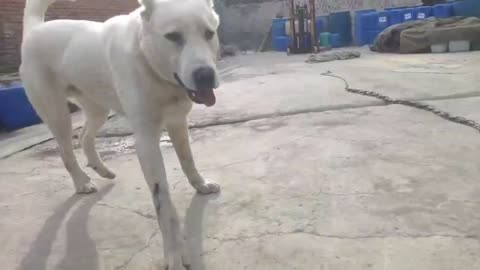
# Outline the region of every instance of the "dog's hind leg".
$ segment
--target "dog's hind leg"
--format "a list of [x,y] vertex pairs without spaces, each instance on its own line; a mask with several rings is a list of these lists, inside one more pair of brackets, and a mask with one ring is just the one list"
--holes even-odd
[[43,121],[47,124],[58,144],[61,157],[65,166],[73,180],[77,193],[91,193],[96,191],[97,189],[88,176],[80,167],[73,151],[72,136],[72,127],[71,118],[67,102],[66,87],[62,87],[51,81],[55,81],[47,76],[41,76],[37,73],[32,75],[37,75],[36,77],[28,76],[23,81],[28,96],[30,101]]
[[98,129],[101,128],[106,121],[108,116],[109,110],[102,107],[98,105],[84,97],[78,97],[77,100],[81,105],[83,109],[86,119],[85,125],[83,128],[82,133],[80,137],[81,143],[84,153],[87,158],[88,164],[87,166],[91,168],[102,177],[106,178],[111,179],[115,178],[115,174],[107,168],[99,156],[95,148],[95,139]]

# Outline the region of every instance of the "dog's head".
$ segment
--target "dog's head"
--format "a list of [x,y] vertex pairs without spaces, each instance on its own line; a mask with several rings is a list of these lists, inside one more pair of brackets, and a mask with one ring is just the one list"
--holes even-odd
[[141,17],[142,24],[141,49],[154,71],[164,79],[179,85],[187,91],[188,95],[194,102],[208,106],[213,106],[216,100],[213,90],[218,87],[219,83],[216,60],[218,54],[219,44],[217,33],[219,22],[218,16],[214,10],[212,0],[138,0],[142,6]]

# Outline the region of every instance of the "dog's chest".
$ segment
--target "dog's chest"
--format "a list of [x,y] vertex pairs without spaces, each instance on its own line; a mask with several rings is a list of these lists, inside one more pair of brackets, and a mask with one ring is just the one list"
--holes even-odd
[[163,88],[157,88],[154,93],[150,92],[151,93],[147,101],[148,105],[153,114],[155,112],[159,113],[162,117],[187,115],[191,111],[192,107],[192,102],[186,94],[184,90],[176,87],[171,87],[167,86]]

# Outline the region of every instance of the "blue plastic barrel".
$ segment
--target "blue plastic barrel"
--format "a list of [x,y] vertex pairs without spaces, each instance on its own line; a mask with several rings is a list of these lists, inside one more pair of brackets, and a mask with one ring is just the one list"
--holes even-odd
[[453,5],[451,4],[439,4],[434,6],[433,7],[433,16],[434,16],[438,18],[445,18],[453,16]]
[[375,12],[375,9],[369,9],[367,10],[363,10],[355,11],[354,16],[355,16],[355,20],[354,31],[355,32],[354,37],[355,44],[359,46],[362,46],[369,43],[368,42],[367,36],[365,32],[366,31],[363,24],[362,19],[363,19],[362,15],[365,14]]
[[340,34],[336,33],[332,33],[330,36],[330,46],[334,48],[337,48],[342,47],[341,37]]
[[375,41],[378,36],[381,32],[382,31],[375,30],[371,30],[373,31],[369,31],[367,32],[368,38],[368,44],[370,45],[374,44]]
[[474,17],[480,17],[480,1],[478,0],[464,0],[462,1],[453,3],[453,13],[455,16]]
[[0,120],[1,126],[5,127],[8,131],[30,126],[36,124],[41,123],[41,120],[34,109],[26,96],[25,91],[23,87],[12,87],[8,88],[0,89]]
[[405,6],[400,6],[402,7],[390,7],[384,8],[385,11],[398,10],[404,9],[408,7]]
[[461,1],[457,2],[455,2],[452,7],[453,9],[453,15],[456,16],[468,16],[470,5],[471,4]]
[[362,35],[363,35],[362,39],[365,40],[365,44],[372,44],[370,43],[371,37],[371,32],[379,32],[378,27],[379,13],[377,12],[372,12],[370,13],[366,13],[361,15],[362,29]]
[[352,20],[351,15],[349,11],[345,11],[343,12],[337,12],[329,14],[328,25],[328,31],[332,33],[336,33],[340,34],[342,46],[350,45],[352,41]]
[[423,20],[431,16],[432,8],[428,6],[423,6],[421,7],[417,7],[416,10],[416,19],[419,20]]
[[402,10],[403,16],[403,22],[412,21],[416,20],[415,9],[411,8],[407,8]]
[[480,17],[480,1],[476,0],[465,0],[465,1],[470,8],[469,10],[470,10],[467,14],[467,16],[473,16]]
[[382,31],[390,26],[389,21],[389,17],[388,12],[384,11],[382,12],[378,12],[377,29]]
[[312,45],[311,42],[311,35],[306,35],[304,40],[306,45],[306,46],[310,46]]
[[281,18],[276,18],[272,20],[272,36],[273,38],[282,36],[286,36],[286,27],[285,25],[288,20],[289,19]]
[[317,37],[318,37],[320,33],[324,32],[325,31],[324,27],[325,29],[324,21],[321,17],[317,17],[316,20],[316,27]]
[[377,12],[372,12],[370,13],[362,14],[362,19],[363,29],[368,30],[377,30],[378,28],[379,13]]
[[392,10],[388,11],[389,15],[389,21],[390,25],[394,25],[399,24],[403,22],[403,15],[404,15],[402,11],[400,10],[394,9],[396,10]]
[[273,38],[273,48],[277,51],[286,52],[291,43],[291,38],[287,36],[278,36]]
[[452,5],[453,11],[453,15],[456,16],[472,17],[475,16],[480,17],[480,1],[478,0],[463,0],[465,1],[454,2]]

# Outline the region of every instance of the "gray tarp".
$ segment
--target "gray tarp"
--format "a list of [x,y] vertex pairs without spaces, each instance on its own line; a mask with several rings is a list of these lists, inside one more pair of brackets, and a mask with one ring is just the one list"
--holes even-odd
[[430,18],[426,20],[407,22],[389,27],[380,34],[371,48],[371,50],[381,52],[417,53],[426,52],[430,52],[430,45],[440,43],[446,43],[450,41],[461,40],[467,40],[475,43],[480,41],[480,18],[472,17],[467,18],[461,17],[453,17],[449,18]]

